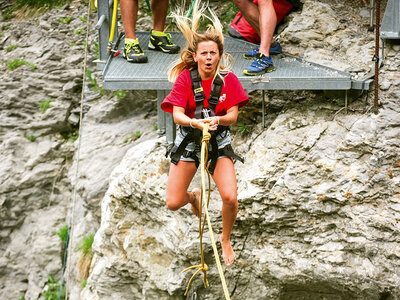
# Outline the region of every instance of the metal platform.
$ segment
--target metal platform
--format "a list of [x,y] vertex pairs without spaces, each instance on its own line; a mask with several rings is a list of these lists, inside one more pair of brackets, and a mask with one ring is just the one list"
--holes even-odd
[[400,0],[388,0],[385,12],[380,31],[380,38],[384,40],[387,39],[400,39]]
[[[273,58],[277,71],[254,77],[244,75],[243,70],[252,62],[243,58],[243,53],[255,48],[254,44],[227,36],[225,36],[225,51],[233,56],[234,61],[232,69],[246,90],[263,90],[262,113],[262,123],[265,124],[265,103],[264,90],[343,90],[347,108],[347,91],[351,89],[368,90],[373,80],[369,78],[363,81],[353,81],[349,73],[337,70],[307,61],[297,57],[285,54]],[[172,144],[175,138],[175,125],[171,114],[163,112],[159,106],[174,84],[167,80],[167,73],[170,65],[179,58],[179,54],[167,54],[157,51],[147,50],[147,46],[150,36],[149,32],[137,32],[143,50],[148,57],[149,63],[135,64],[127,62],[122,56],[123,42],[117,47],[121,54],[115,57],[108,57],[107,62],[103,60],[99,65],[101,69],[104,65],[103,74],[104,89],[113,90],[157,90],[158,96],[158,132],[166,135],[166,144]],[[171,32],[173,42],[183,48],[187,45],[183,35],[177,32]]]
[[[254,49],[256,45],[245,41],[226,36],[225,39],[225,51],[234,57],[233,71],[237,76],[246,90],[335,90],[368,89],[370,81],[366,83],[353,81],[350,74],[321,65],[306,61],[300,58],[288,55],[283,55],[280,57],[272,57],[277,70],[260,76],[254,77],[244,75],[243,70],[252,62],[243,58],[243,54],[249,50]],[[121,54],[108,60],[103,71],[103,80],[105,89],[116,90],[170,90],[172,87],[172,83],[168,82],[167,77],[168,68],[173,62],[179,58],[179,54],[165,54],[157,51],[147,50],[147,45],[150,37],[149,32],[138,32],[136,36],[140,39],[141,47],[149,58],[149,62],[144,64],[136,64],[128,63]],[[171,34],[174,42],[182,48],[185,47],[185,41],[182,34],[173,31]],[[122,54],[123,46],[123,42],[120,42],[119,49]]]

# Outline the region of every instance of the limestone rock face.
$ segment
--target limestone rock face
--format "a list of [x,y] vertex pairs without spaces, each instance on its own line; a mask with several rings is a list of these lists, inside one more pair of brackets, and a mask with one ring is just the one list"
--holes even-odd
[[[257,125],[247,138],[237,133],[234,137],[236,149],[245,159],[246,165],[237,164],[239,212],[232,236],[237,258],[233,267],[223,269],[232,299],[380,299],[384,297],[395,299],[400,296],[399,251],[400,160],[399,156],[400,130],[399,84],[393,85],[398,75],[393,67],[400,62],[393,53],[397,47],[389,45],[389,58],[381,73],[381,106],[377,115],[366,110],[365,104],[358,103],[346,114],[336,106],[337,100],[326,94],[306,92],[270,92],[268,100],[267,128],[263,130]],[[183,293],[192,273],[180,273],[187,267],[200,263],[197,221],[186,207],[174,212],[166,210],[163,198],[169,163],[163,156],[164,150],[160,140],[154,139],[131,148],[111,176],[108,191],[102,201],[101,225],[95,237],[92,271],[81,297],[87,299],[184,299]],[[323,57],[338,69],[338,62],[326,54],[340,52],[343,69],[353,69],[357,73],[368,72],[372,64],[368,63],[359,68],[360,60],[371,54],[360,54],[355,58],[353,52],[343,50],[339,42],[363,46],[372,51],[371,38],[366,31],[362,36],[355,34],[364,23],[351,26],[340,17],[341,9],[329,2],[305,1],[303,11],[296,14],[281,37],[289,52],[304,48],[304,53],[310,53],[309,60],[318,59],[321,47],[325,50]],[[189,292],[189,298],[212,299],[225,299],[214,260],[209,235],[204,236],[206,262],[210,268],[208,276],[211,288],[205,289],[199,275],[195,280]],[[221,202],[217,191],[212,184],[210,212],[216,236],[221,232]],[[301,31],[301,36],[297,43],[293,38]],[[198,176],[191,186],[199,186]]]
[[[165,206],[165,189],[170,163],[165,157],[165,138],[156,135],[156,95],[151,92],[129,92],[121,100],[111,92],[101,95],[94,85],[87,93],[84,122],[80,133],[82,140],[73,141],[78,133],[82,77],[84,30],[86,23],[78,17],[86,14],[86,7],[77,0],[68,5],[49,12],[35,19],[7,21],[0,17],[3,32],[0,41],[0,148],[0,299],[42,299],[49,275],[58,280],[61,274],[63,250],[56,232],[68,222],[73,210],[73,228],[67,276],[69,299],[186,299],[183,295],[192,272],[180,273],[186,268],[200,263],[198,221],[186,207],[172,213]],[[223,269],[232,299],[394,299],[400,298],[399,233],[400,209],[400,105],[399,44],[386,43],[385,60],[380,70],[379,111],[375,116],[371,107],[373,92],[365,92],[360,96],[349,92],[350,103],[347,114],[343,108],[343,93],[313,91],[267,91],[266,128],[261,127],[261,96],[259,92],[250,93],[251,103],[241,112],[239,121],[250,129],[247,135],[241,134],[236,125],[232,127],[235,151],[246,160],[246,164],[235,163],[238,181],[239,213],[231,236],[237,259],[232,267]],[[367,31],[369,20],[361,1],[349,0],[350,4],[327,0],[321,1],[305,0],[302,10],[290,14],[280,39],[285,51],[338,69],[350,71],[357,79],[371,72],[374,34]],[[204,243],[210,288],[204,288],[200,275],[194,279],[187,299],[224,299],[207,228]],[[93,248],[94,254],[86,287],[82,288],[76,269],[80,254],[76,249],[81,239],[91,233],[96,233]],[[221,232],[221,200],[213,183],[211,189],[210,217],[216,239]],[[14,59],[24,60],[29,63],[12,70],[7,65]],[[142,18],[142,30],[149,27],[149,19]],[[201,186],[197,174],[190,188]],[[9,1],[0,1],[1,10],[9,6]]]

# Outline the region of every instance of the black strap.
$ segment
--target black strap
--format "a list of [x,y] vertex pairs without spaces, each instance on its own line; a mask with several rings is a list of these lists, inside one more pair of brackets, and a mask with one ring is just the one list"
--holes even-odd
[[184,138],[177,148],[175,145],[171,150],[171,162],[176,165],[179,161],[185,149],[189,142],[193,140],[194,136],[194,131],[190,131]]
[[211,93],[210,91],[210,96],[208,100],[209,106],[209,108],[211,112],[211,116],[215,116],[215,108],[219,101],[219,99],[221,95],[223,86],[223,82],[219,75],[217,75],[214,80],[212,86]]
[[190,75],[192,83],[192,90],[194,94],[194,99],[196,104],[195,117],[195,118],[199,119],[203,118],[201,117],[201,113],[203,106],[203,102],[205,98],[205,97],[203,89],[201,82],[201,78],[197,68],[194,69],[190,71]]
[[[194,69],[190,70],[190,75],[192,83],[192,90],[194,95],[194,99],[196,104],[195,114],[195,118],[200,119],[203,117],[201,115],[204,104],[205,96],[203,88],[201,82],[201,77],[199,73],[197,68]],[[223,86],[223,81],[219,75],[214,78],[211,90],[209,99],[208,100],[210,112],[210,116],[215,116],[215,108],[219,101],[221,94]],[[222,76],[226,76],[223,73]]]

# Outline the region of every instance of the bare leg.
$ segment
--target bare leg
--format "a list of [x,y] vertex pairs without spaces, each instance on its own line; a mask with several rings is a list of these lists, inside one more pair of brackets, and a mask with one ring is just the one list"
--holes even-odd
[[251,25],[261,38],[260,51],[267,56],[269,56],[269,50],[270,46],[273,41],[273,33],[274,33],[277,21],[275,10],[273,6],[272,0],[259,0],[258,6],[249,0],[234,0],[235,5],[237,6],[247,22]]
[[269,51],[270,47],[277,21],[275,10],[273,6],[272,0],[259,0],[258,4],[260,16],[259,22],[260,24],[260,36],[261,40],[259,52],[264,54],[265,56],[269,57]]
[[231,232],[238,212],[237,189],[237,184],[235,171],[233,163],[230,158],[225,157],[218,159],[213,177],[220,194],[223,202],[222,209],[222,234],[220,237],[222,248],[222,255],[226,265],[232,264],[235,259],[235,255],[230,240]]
[[258,6],[251,1],[249,0],[233,0],[234,3],[240,11],[248,23],[254,28],[257,33],[261,36],[260,32],[259,17],[259,10]]
[[193,192],[186,192],[197,170],[194,162],[189,162],[179,161],[177,165],[173,164],[170,165],[169,177],[168,178],[166,190],[166,201],[167,207],[171,210],[177,210],[190,202],[192,206],[192,210],[195,215],[198,215],[199,210],[199,206],[198,197],[194,197]]
[[157,31],[164,31],[166,17],[168,8],[169,0],[155,0],[151,1],[151,8],[153,16],[153,29]]
[[120,7],[122,20],[125,32],[125,38],[134,39],[136,39],[135,30],[137,18],[138,10],[138,0],[121,0],[120,3]]

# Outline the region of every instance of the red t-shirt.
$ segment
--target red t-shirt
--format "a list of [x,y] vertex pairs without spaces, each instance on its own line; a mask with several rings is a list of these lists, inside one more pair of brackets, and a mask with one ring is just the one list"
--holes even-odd
[[[173,106],[176,106],[185,108],[185,114],[189,117],[193,119],[196,107],[194,96],[191,86],[192,85],[189,70],[184,70],[177,78],[169,95],[162,101],[161,108],[165,111],[171,113],[173,112]],[[225,115],[230,108],[236,105],[240,107],[246,105],[249,100],[247,95],[237,77],[230,71],[224,78],[224,83],[219,101],[215,109],[215,115],[220,116]],[[205,97],[203,103],[203,107],[208,108],[208,100],[211,91],[213,78],[206,80],[202,80],[202,85]]]

